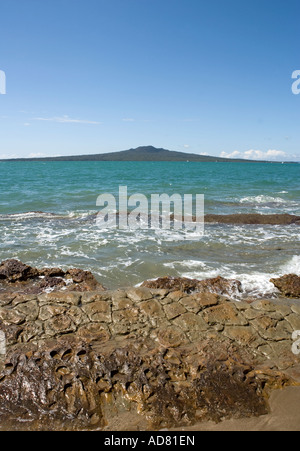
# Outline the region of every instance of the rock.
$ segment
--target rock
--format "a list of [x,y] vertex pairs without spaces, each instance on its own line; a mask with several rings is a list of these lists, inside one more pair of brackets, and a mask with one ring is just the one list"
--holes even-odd
[[[271,390],[293,384],[292,374],[300,361],[300,356],[293,354],[293,332],[300,329],[298,305],[288,305],[264,300],[251,304],[229,301],[227,297],[207,292],[188,294],[181,290],[157,289],[143,287],[116,291],[56,291],[36,295],[17,293],[0,293],[0,430],[158,430],[168,428],[188,427],[205,420],[220,421],[224,418],[240,418],[265,414],[268,410],[267,400]],[[86,276],[74,270],[73,275],[78,284],[84,282]],[[221,286],[224,281],[214,278],[211,286]]]
[[198,283],[197,291],[202,292],[216,293],[222,295],[230,297],[242,292],[242,286],[241,282],[237,280],[227,279],[219,276],[215,278],[202,281]]
[[168,320],[173,319],[179,316],[180,316],[186,312],[186,309],[181,304],[177,303],[170,303],[172,304],[167,304],[164,308],[165,313]]
[[282,277],[276,279],[276,278],[270,280],[275,286],[284,296],[294,298],[300,298],[300,277],[294,274],[288,274],[290,275],[285,275]]
[[[126,423],[133,415],[137,429],[156,430],[173,426],[189,425],[199,421],[209,419],[219,422],[223,417],[232,416],[238,417],[265,414],[267,410],[267,404],[261,393],[260,380],[254,376],[248,377],[251,367],[245,364],[242,356],[231,349],[228,343],[218,347],[218,352],[213,341],[206,342],[205,350],[192,353],[189,366],[185,363],[183,351],[174,349],[172,358],[164,357],[165,352],[158,347],[149,347],[147,351],[142,353],[132,345],[113,349],[102,345],[102,351],[74,337],[67,337],[55,343],[49,341],[44,343],[43,349],[32,348],[31,352],[22,347],[11,354],[1,375],[0,390],[1,403],[0,408],[1,429],[16,430],[66,430],[113,429],[119,416],[125,415],[122,426],[123,430],[130,426]],[[180,339],[180,333],[165,331],[163,340],[176,346]],[[199,368],[193,372],[192,368]]]
[[7,260],[2,262],[0,266],[0,280],[4,280],[10,283],[14,283],[18,281],[27,281],[28,279],[32,279],[38,276],[39,274],[38,270],[31,267],[20,262],[21,261],[10,259],[12,260]]
[[257,347],[259,345],[263,345],[264,342],[258,335],[256,339],[255,337],[256,335],[255,330],[252,326],[248,327],[249,326],[243,326],[237,327],[231,326],[227,326],[224,331],[224,334],[228,337],[232,339],[237,343],[241,345],[253,347]]
[[202,310],[208,307],[212,307],[218,305],[220,301],[220,297],[217,295],[209,292],[207,293],[200,293],[194,294],[192,298],[196,303],[199,308],[199,310]]
[[44,268],[38,271],[40,276],[53,277],[64,277],[66,273],[62,269],[58,268]]
[[[91,272],[87,271],[84,271],[80,269],[71,269],[66,272],[66,275],[71,277],[72,281],[76,285],[72,286],[72,290],[77,291],[95,291],[95,290],[100,288],[101,286],[97,281]],[[104,289],[103,286],[102,289]]]
[[194,279],[166,277],[158,278],[159,279],[149,281],[145,281],[141,286],[152,289],[165,289],[171,291],[180,291],[186,293],[190,293],[196,290],[197,285],[198,281]]
[[204,312],[204,318],[207,323],[211,325],[220,324],[233,325],[240,326],[249,324],[248,320],[245,319],[238,311],[233,304],[228,303],[226,304],[218,305],[213,307],[207,308]]
[[158,340],[162,347],[168,348],[179,347],[179,346],[187,343],[187,339],[185,335],[179,327],[175,326],[172,326],[161,329],[158,334]]
[[127,297],[134,301],[145,301],[150,299],[153,297],[149,290],[146,290],[142,288],[132,288],[126,291],[128,292],[126,293]]
[[200,338],[201,336],[202,335],[197,332],[201,331],[203,332],[207,330],[208,330],[207,324],[201,316],[192,314],[193,313],[186,313],[179,316],[172,321],[176,325],[186,333],[189,338],[192,336],[193,338],[190,340],[192,341],[196,340],[196,337]]
[[52,291],[54,292],[41,294],[38,297],[39,303],[41,306],[44,305],[50,305],[58,307],[62,305],[64,305],[66,309],[73,305],[77,306],[80,304],[81,300],[81,296],[79,293],[75,292],[58,292]]
[[68,315],[62,314],[64,315],[58,315],[46,321],[45,322],[45,334],[48,336],[55,336],[58,334],[64,334],[72,332],[76,330],[75,324],[74,324],[71,319]]
[[203,293],[216,293],[221,295],[230,296],[236,295],[242,292],[242,287],[241,282],[234,280],[226,279],[219,276],[215,278],[206,280],[200,281],[196,279],[180,278],[176,277],[167,277],[159,278],[153,281],[145,281],[142,285],[142,287],[146,287],[152,289],[166,289],[172,291],[180,291],[189,294],[198,292]]
[[63,288],[69,291],[77,291],[81,292],[88,291],[104,291],[105,289],[95,278],[91,272],[78,269],[71,269],[66,272],[59,268],[44,268],[40,270],[24,264],[17,260],[6,260],[1,263],[0,268],[0,292],[8,292],[32,294],[38,294],[49,291],[58,291]]
[[91,321],[94,322],[111,322],[111,306],[109,302],[101,301],[103,300],[99,300],[92,303],[90,303],[83,307],[83,310]]
[[46,276],[39,284],[37,288],[38,290],[45,291],[49,289],[53,289],[53,288],[57,289],[61,289],[61,288],[66,286],[66,284],[64,280],[60,278],[48,276]]
[[205,216],[205,223],[237,224],[263,225],[289,225],[293,224],[300,225],[300,216],[298,216],[287,214],[273,214],[269,215],[263,214],[241,214],[223,215],[219,215],[209,214]]

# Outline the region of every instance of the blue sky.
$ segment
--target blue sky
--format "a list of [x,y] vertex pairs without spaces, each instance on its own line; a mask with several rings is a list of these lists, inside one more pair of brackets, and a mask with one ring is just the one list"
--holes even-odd
[[1,0],[0,34],[0,69],[6,73],[6,95],[0,95],[0,158],[98,153],[123,150],[142,145],[152,145],[173,150],[216,155],[300,161],[300,96],[292,93],[292,73],[300,68],[299,29],[300,5],[298,0],[75,0]]

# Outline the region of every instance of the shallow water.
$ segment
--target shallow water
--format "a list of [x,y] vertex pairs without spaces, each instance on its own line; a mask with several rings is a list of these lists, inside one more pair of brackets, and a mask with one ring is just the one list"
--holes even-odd
[[271,296],[277,292],[269,281],[271,277],[292,273],[300,274],[299,225],[282,226],[228,225],[206,224],[204,236],[191,236],[190,232],[169,230],[137,230],[101,229],[97,226],[95,214],[100,211],[95,202],[100,194],[111,193],[117,197],[119,186],[128,186],[128,195],[141,193],[150,198],[150,194],[205,194],[205,214],[261,213],[265,214],[286,213],[300,215],[300,164],[197,163],[85,162],[2,162],[0,166],[0,226],[1,230],[0,259],[15,258],[33,266],[59,266],[63,268],[78,267],[92,271],[103,284],[109,288],[139,284],[144,280],[167,275],[192,277],[200,279],[218,276],[240,279],[246,293],[252,296],[264,295]]

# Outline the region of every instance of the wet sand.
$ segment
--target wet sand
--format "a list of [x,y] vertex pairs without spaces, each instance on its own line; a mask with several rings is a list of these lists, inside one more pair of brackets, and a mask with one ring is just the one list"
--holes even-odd
[[175,431],[267,431],[300,431],[300,387],[289,387],[282,390],[277,390],[272,393],[269,401],[271,410],[269,414],[256,418],[249,418],[237,420],[233,419],[216,424],[212,422],[207,422],[196,425],[190,428],[172,429]]

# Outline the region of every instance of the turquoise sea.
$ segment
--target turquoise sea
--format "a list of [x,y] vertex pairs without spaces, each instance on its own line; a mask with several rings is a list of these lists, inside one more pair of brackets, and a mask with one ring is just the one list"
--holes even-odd
[[76,267],[91,271],[108,289],[140,283],[145,280],[167,275],[191,277],[201,279],[218,276],[237,278],[242,281],[244,292],[254,296],[261,295],[272,296],[275,289],[269,281],[270,277],[293,272],[300,275],[300,260],[299,225],[284,226],[206,225],[204,236],[191,241],[184,231],[179,233],[173,230],[139,230],[99,229],[96,223],[97,199],[100,194],[111,193],[117,197],[119,186],[128,186],[128,195],[140,193],[150,197],[151,194],[205,194],[205,214],[258,213],[265,214],[286,213],[300,215],[300,164],[230,163],[145,162],[0,162],[0,260],[15,258],[36,267],[52,266],[65,268]]

